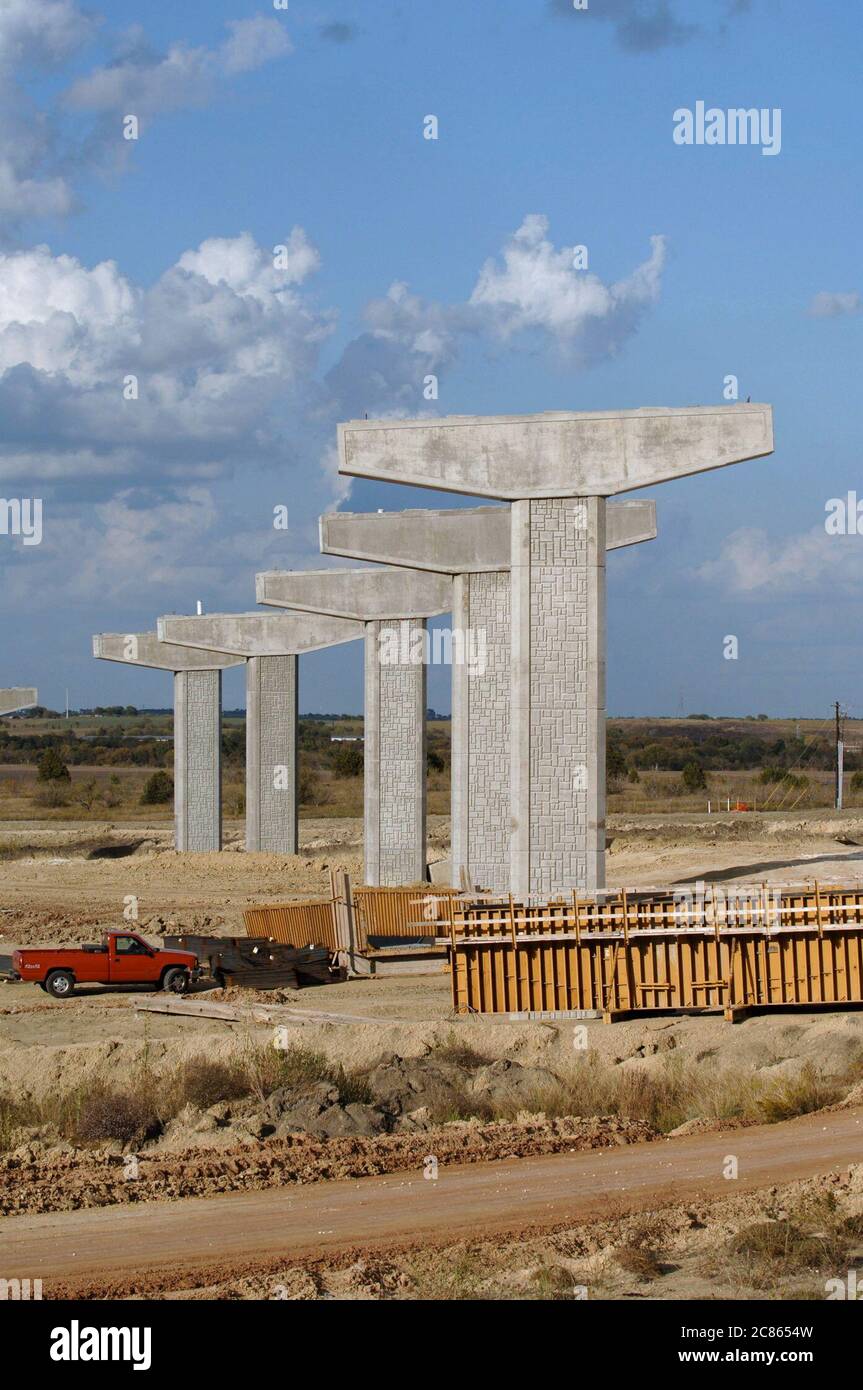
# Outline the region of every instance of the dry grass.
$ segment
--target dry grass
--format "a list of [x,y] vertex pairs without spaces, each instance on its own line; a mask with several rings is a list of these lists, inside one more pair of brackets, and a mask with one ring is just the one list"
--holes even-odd
[[817,1110],[840,1100],[859,1076],[859,1067],[840,1079],[822,1076],[809,1062],[793,1077],[762,1079],[757,1072],[716,1069],[670,1056],[657,1070],[612,1065],[592,1054],[543,1086],[496,1095],[472,1091],[469,1075],[450,1089],[443,1089],[429,1104],[435,1124],[475,1118],[486,1120],[514,1120],[520,1112],[542,1113],[551,1118],[609,1116],[642,1121],[664,1134],[693,1119],[719,1123],[773,1123]]

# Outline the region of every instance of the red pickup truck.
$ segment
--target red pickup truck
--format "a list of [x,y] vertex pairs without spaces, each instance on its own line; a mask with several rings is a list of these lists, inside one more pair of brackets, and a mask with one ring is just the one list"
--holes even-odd
[[192,980],[197,979],[201,972],[196,955],[187,951],[157,949],[136,933],[129,931],[112,931],[107,933],[100,944],[66,949],[38,948],[17,950],[12,954],[13,978],[37,983],[54,997],[60,999],[70,997],[76,984],[94,983],[109,985],[150,985],[180,994],[187,991]]

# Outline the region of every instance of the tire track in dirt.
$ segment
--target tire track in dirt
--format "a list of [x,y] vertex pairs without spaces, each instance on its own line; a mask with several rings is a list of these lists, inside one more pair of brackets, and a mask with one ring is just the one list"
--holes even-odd
[[0,1261],[6,1278],[42,1278],[46,1297],[153,1291],[211,1278],[278,1258],[297,1260],[336,1256],[347,1251],[381,1252],[416,1245],[554,1229],[602,1214],[613,1202],[633,1208],[730,1193],[722,1168],[730,1149],[740,1164],[736,1193],[807,1177],[863,1162],[863,1109],[857,1108],[722,1134],[703,1135],[582,1153],[465,1165],[441,1165],[437,1181],[426,1181],[421,1171],[256,1192],[8,1219],[0,1230]]

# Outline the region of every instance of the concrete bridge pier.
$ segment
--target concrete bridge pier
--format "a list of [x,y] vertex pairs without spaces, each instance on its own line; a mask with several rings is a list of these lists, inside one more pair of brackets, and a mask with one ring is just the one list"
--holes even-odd
[[459,416],[428,419],[350,421],[338,426],[340,469],[342,474],[510,501],[512,526],[510,592],[512,641],[509,694],[511,715],[510,850],[511,890],[516,897],[548,896],[604,886],[605,818],[605,554],[607,497],[772,453],[773,446],[772,408],[748,403],[739,405],[581,412],[560,411],[530,416]]
[[365,645],[364,746],[364,848],[365,882],[373,887],[423,881],[426,874],[426,671],[424,644],[427,618],[450,611],[453,585],[448,577],[398,569],[301,572],[268,572],[257,575],[257,599],[260,603],[364,623]]
[[296,855],[298,848],[298,655],[363,637],[362,624],[305,613],[214,614],[199,616],[168,615],[157,620],[159,638],[180,647],[217,651],[246,661],[246,850]]
[[[464,870],[471,884],[503,895],[510,891],[510,792],[512,751],[511,508],[501,506],[359,514],[335,513],[320,517],[321,552],[449,574],[453,576],[453,614],[451,635],[452,703],[451,820],[452,828],[451,881],[459,884]],[[613,549],[656,538],[656,511],[652,500],[609,503],[606,547]]]
[[222,844],[221,786],[221,669],[240,664],[220,653],[190,650],[160,642],[156,632],[133,634],[100,634],[93,637],[93,656],[99,659],[172,672],[174,676],[174,829],[175,849],[184,852],[219,851]]

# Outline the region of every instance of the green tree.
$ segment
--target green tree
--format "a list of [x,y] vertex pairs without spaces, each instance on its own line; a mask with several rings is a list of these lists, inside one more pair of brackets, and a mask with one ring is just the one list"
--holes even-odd
[[362,775],[364,768],[364,754],[362,746],[355,743],[343,743],[338,745],[333,760],[333,768],[337,775],[343,777],[353,777]]
[[694,761],[688,761],[682,771],[683,784],[687,791],[693,792],[705,789],[707,785],[707,780],[701,765]]
[[40,782],[63,781],[70,782],[71,778],[69,770],[60,753],[55,749],[48,749],[39,760],[37,778]]
[[172,800],[174,792],[174,784],[173,779],[164,769],[159,769],[150,776],[144,786],[141,798],[141,805],[151,805],[167,803]]

